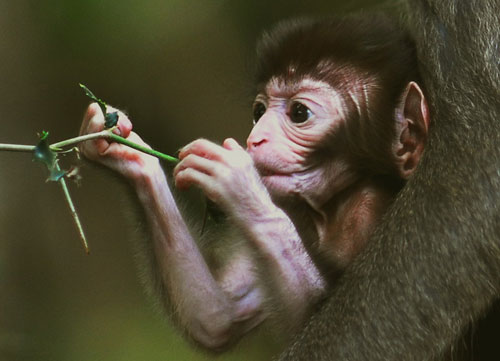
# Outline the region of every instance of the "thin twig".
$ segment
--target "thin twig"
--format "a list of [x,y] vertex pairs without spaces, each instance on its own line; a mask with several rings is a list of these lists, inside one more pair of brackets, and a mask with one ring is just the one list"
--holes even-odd
[[[61,152],[66,147],[72,146],[85,141],[101,138],[120,143],[137,150],[156,157],[163,160],[176,163],[178,159],[152,149],[139,145],[113,133],[111,128],[100,132],[99,132],[76,137],[55,143],[50,145],[50,149],[55,152]],[[63,175],[58,181],[62,188],[68,205],[79,234],[81,240],[85,250],[86,254],[90,253],[88,244],[81,222],[69,192],[66,180]],[[0,144],[0,151],[25,152],[33,153],[37,146],[27,145],[5,144]],[[60,172],[60,166],[56,163],[56,169]]]
[[92,140],[100,138],[109,138],[109,134],[112,133],[108,130],[104,130],[102,131],[72,138],[55,143],[51,144],[50,147],[52,150],[56,151],[62,148],[78,144],[85,141]]
[[[110,130],[103,130],[103,131],[80,136],[55,143],[50,146],[51,150],[56,151],[60,151],[62,148],[78,144],[84,141],[92,140],[100,138],[108,139],[125,145],[132,148],[166,161],[176,163],[178,159],[150,148],[145,147],[133,142],[115,134]],[[0,151],[29,152],[33,152],[36,146],[9,144],[0,144]]]
[[[90,254],[88,243],[85,234],[80,220],[77,212],[71,197],[69,191],[65,178],[61,177],[58,181],[62,188],[73,219],[78,230],[79,235],[86,253],[87,255]],[[56,170],[60,170],[59,164],[56,164]]]
[[0,151],[4,151],[21,152],[33,152],[35,148],[35,146],[27,145],[7,144],[0,144]]

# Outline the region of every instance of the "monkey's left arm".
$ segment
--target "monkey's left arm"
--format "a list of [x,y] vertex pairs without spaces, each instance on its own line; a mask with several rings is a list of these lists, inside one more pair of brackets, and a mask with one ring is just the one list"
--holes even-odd
[[176,186],[181,189],[194,185],[200,187],[206,195],[227,213],[229,217],[242,232],[267,266],[266,274],[279,297],[279,302],[287,312],[293,312],[296,321],[302,321],[310,308],[320,296],[324,294],[326,283],[307,252],[294,225],[285,212],[274,204],[266,188],[262,183],[249,154],[232,139],[226,140],[222,147],[201,138],[193,142],[182,149],[179,155],[181,161],[174,171]]

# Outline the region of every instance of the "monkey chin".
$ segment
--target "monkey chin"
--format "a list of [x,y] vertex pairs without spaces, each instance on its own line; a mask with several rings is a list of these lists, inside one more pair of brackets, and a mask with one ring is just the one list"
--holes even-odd
[[293,173],[292,174],[278,173],[270,173],[266,174],[261,174],[261,178],[262,182],[270,194],[273,199],[288,199],[291,197],[298,196],[298,193],[297,180]]

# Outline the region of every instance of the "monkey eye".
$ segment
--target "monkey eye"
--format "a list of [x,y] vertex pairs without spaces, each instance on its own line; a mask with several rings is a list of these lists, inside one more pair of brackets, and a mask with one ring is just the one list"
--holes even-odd
[[290,113],[289,116],[292,122],[297,123],[302,123],[308,120],[313,114],[311,110],[308,107],[301,103],[297,102],[293,102],[290,109]]
[[255,125],[262,116],[263,116],[266,111],[266,106],[261,102],[256,102],[253,107],[253,122]]

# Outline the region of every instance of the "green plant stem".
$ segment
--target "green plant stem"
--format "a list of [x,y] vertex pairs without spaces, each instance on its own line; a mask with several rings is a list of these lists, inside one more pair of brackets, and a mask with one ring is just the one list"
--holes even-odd
[[[179,159],[173,157],[130,141],[120,136],[115,134],[110,130],[103,130],[103,131],[76,137],[52,144],[50,148],[55,151],[60,151],[62,148],[74,145],[86,141],[100,138],[104,138],[127,146],[142,152],[156,157],[169,162],[177,163]],[[33,152],[36,146],[9,144],[0,144],[0,151],[29,152]]]
[[0,144],[0,151],[4,151],[21,152],[33,152],[35,148],[35,146],[26,145],[6,144]]
[[176,163],[180,161],[176,158],[165,154],[150,148],[145,147],[130,141],[126,139],[111,132],[109,132],[109,139],[114,141],[125,145],[145,153],[166,161]]
[[57,151],[65,147],[67,147],[78,144],[85,141],[97,139],[102,138],[108,138],[110,131],[108,130],[104,130],[102,131],[85,135],[72,138],[66,140],[51,144],[50,147],[52,150]]
[[[61,177],[58,182],[59,182],[61,186],[65,196],[65,198],[70,209],[70,212],[72,216],[78,231],[81,240],[84,248],[87,255],[91,253],[90,252],[88,244],[82,225],[75,207],[71,197],[69,191],[65,178]],[[56,164],[57,171],[61,168]]]

